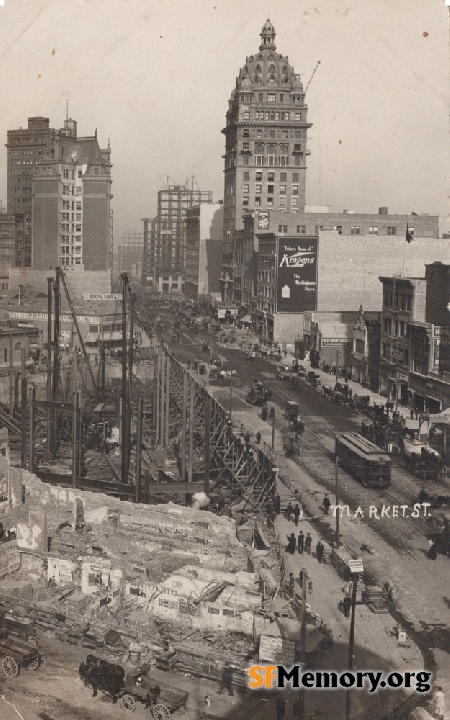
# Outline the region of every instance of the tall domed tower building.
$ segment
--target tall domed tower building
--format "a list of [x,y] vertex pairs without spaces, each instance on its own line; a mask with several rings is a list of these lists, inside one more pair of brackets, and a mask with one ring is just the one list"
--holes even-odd
[[251,261],[249,248],[244,238],[243,214],[258,210],[259,228],[264,221],[264,213],[271,210],[303,213],[305,205],[306,164],[308,123],[303,84],[286,57],[276,52],[275,29],[268,19],[262,28],[259,52],[248,57],[236,80],[236,85],[231,94],[223,132],[226,140],[224,178],[224,232],[223,263],[221,279],[223,301],[234,301],[242,307],[250,307],[252,291],[252,278],[244,267]]

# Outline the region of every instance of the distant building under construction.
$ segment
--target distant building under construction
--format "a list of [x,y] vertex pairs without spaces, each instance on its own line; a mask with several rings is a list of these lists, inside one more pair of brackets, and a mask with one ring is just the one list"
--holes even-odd
[[157,287],[160,292],[179,293],[183,291],[184,285],[186,246],[186,213],[187,209],[200,204],[213,202],[213,195],[211,191],[201,191],[198,187],[194,188],[194,179],[192,178],[190,185],[167,185],[158,192],[158,208],[156,222],[156,245],[154,253],[154,267],[152,267],[152,259],[147,256],[152,253],[152,243],[148,243],[146,257],[143,262],[147,272],[147,277],[152,277]]

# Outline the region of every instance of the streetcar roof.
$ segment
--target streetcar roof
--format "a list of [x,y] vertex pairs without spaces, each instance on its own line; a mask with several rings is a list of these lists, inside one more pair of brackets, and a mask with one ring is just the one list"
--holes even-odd
[[354,432],[349,432],[337,436],[336,440],[348,448],[355,453],[366,457],[370,456],[370,459],[375,460],[381,460],[384,462],[392,462],[388,454],[383,451],[382,449],[359,434]]

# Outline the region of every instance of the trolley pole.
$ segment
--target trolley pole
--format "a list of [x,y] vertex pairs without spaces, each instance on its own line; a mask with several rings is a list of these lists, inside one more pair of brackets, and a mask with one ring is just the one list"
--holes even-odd
[[[353,670],[354,652],[355,621],[355,614],[358,579],[358,575],[353,575],[352,582],[353,582],[352,591],[351,619],[350,626],[349,644],[348,665],[348,669],[350,672]],[[350,687],[347,691],[346,699],[345,720],[350,720],[351,712],[351,690]]]
[[339,499],[338,487],[339,481],[339,461],[336,455],[335,464],[335,518],[336,548],[339,549],[340,547],[340,522]]

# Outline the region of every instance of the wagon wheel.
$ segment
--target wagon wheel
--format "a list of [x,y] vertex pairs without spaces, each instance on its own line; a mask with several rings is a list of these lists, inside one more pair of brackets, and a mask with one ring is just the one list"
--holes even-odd
[[440,480],[448,478],[447,477],[447,466],[444,464],[442,464],[439,469],[437,476]]
[[177,714],[182,715],[186,713],[186,705],[183,705],[178,708],[177,708],[176,712]]
[[120,699],[120,704],[122,708],[122,709],[126,710],[130,712],[134,712],[136,708],[136,704],[135,700],[133,696],[129,694],[124,694]]
[[13,657],[9,656],[5,656],[2,661],[2,667],[4,672],[7,677],[14,678],[18,676],[20,671],[19,665]]
[[170,720],[170,712],[168,708],[164,705],[162,704],[156,704],[153,709],[153,714],[154,720]]
[[35,658],[28,663],[27,668],[29,670],[35,671],[36,670],[40,667],[40,660],[37,656],[37,658]]

